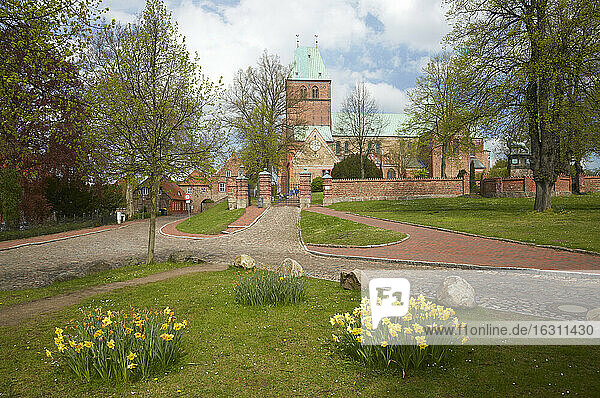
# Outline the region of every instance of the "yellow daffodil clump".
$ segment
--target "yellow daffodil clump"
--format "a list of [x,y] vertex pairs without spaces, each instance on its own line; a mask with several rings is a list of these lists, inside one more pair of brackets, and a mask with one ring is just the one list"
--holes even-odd
[[426,365],[431,366],[439,364],[450,351],[447,345],[458,344],[463,344],[467,341],[460,336],[445,336],[444,344],[436,344],[436,337],[426,331],[439,326],[452,326],[457,327],[461,324],[452,309],[443,307],[425,299],[424,296],[410,297],[408,313],[401,317],[390,318],[384,317],[375,329],[370,312],[370,303],[368,299],[363,299],[360,306],[349,312],[332,316],[329,321],[334,329],[332,336],[334,346],[347,355],[372,367],[399,367],[404,371],[421,367]]
[[[81,321],[73,319],[64,327],[55,329],[54,344],[56,348],[55,356],[57,361],[62,361],[78,378],[88,381],[95,377],[107,381],[116,379],[125,380],[146,377],[154,373],[161,372],[174,365],[182,355],[181,338],[188,324],[186,320],[178,320],[173,310],[168,307],[160,311],[139,310],[132,308],[128,311],[104,311],[101,306],[88,313],[82,312]],[[52,350],[46,349],[47,358],[54,359]]]

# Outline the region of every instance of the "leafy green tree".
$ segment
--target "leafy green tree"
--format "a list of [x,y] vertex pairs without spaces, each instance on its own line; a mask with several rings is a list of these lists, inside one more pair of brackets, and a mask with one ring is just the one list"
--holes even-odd
[[517,118],[524,114],[532,157],[531,165],[536,186],[535,210],[542,211],[551,208],[551,189],[559,173],[565,170],[567,159],[578,158],[576,145],[585,142],[585,136],[569,126],[571,117],[575,115],[577,107],[569,101],[569,93],[573,93],[572,99],[577,103],[594,91],[597,86],[600,46],[600,5],[597,1],[583,2],[572,0],[449,0],[449,17],[454,27],[447,40],[467,55],[476,70],[476,74],[484,79],[488,88],[502,88],[494,91],[511,100],[505,102],[505,113]]
[[314,178],[311,183],[311,192],[322,192],[323,190],[323,180],[321,176],[317,176],[319,177]]
[[360,154],[353,154],[346,157],[341,161],[335,164],[331,173],[332,178],[339,179],[377,178],[383,178],[383,174],[381,170],[373,161],[366,157],[361,163],[361,158]]
[[508,177],[508,161],[505,159],[498,159],[495,163],[491,168],[489,172],[489,177],[493,178],[500,177]]
[[[0,66],[0,162],[17,167],[23,174],[36,172],[31,167],[53,160],[61,151],[52,151],[54,143],[70,150],[77,149],[79,142],[72,137],[72,132],[81,129],[84,122],[77,62],[89,35],[94,21],[97,17],[98,0],[6,0],[0,3],[0,48],[2,55]],[[41,155],[52,152],[53,156],[45,157]]]
[[423,75],[417,78],[416,87],[408,92],[410,103],[407,109],[409,118],[400,129],[404,131],[415,132],[421,136],[421,142],[432,150],[441,148],[441,165],[440,174],[442,178],[446,178],[446,162],[449,156],[456,154],[463,150],[473,148],[473,137],[477,127],[497,112],[497,108],[492,99],[492,94],[486,90],[483,83],[473,72],[467,59],[446,53],[442,53],[434,57],[423,70]]
[[5,224],[11,226],[17,223],[19,219],[19,206],[21,202],[21,185],[19,181],[19,174],[17,170],[13,168],[0,168],[0,222]]
[[127,25],[120,34],[119,45],[111,47],[109,40],[105,52],[100,50],[95,58],[95,66],[89,69],[89,99],[94,117],[94,126],[88,138],[93,145],[93,159],[97,169],[114,178],[130,176],[146,179],[150,185],[151,199],[147,263],[154,262],[155,231],[161,180],[166,178],[183,179],[192,170],[196,169],[206,174],[212,174],[212,163],[216,155],[223,146],[225,137],[220,124],[221,84],[212,82],[201,73],[197,59],[192,58],[170,15],[161,0],[148,0],[144,9],[136,24]]

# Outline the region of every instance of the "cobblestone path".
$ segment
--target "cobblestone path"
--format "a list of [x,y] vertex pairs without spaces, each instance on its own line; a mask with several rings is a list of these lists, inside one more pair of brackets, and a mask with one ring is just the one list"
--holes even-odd
[[[600,307],[600,278],[582,275],[492,270],[469,270],[403,265],[391,262],[317,256],[306,252],[300,242],[298,227],[300,209],[293,207],[272,207],[251,227],[235,234],[200,240],[173,238],[157,234],[156,249],[158,259],[165,259],[171,251],[189,249],[209,262],[220,264],[230,263],[239,254],[248,254],[267,266],[274,266],[286,257],[295,258],[302,266],[308,276],[337,280],[341,270],[370,269],[402,270],[403,275],[409,279],[414,293],[422,293],[431,298],[435,296],[436,288],[447,275],[460,275],[474,286],[479,304],[487,308],[517,312],[560,319],[580,319],[585,316],[585,312],[563,312],[557,306],[569,304],[589,309]],[[147,223],[135,223],[125,228],[41,245],[19,248],[0,252],[0,290],[46,285],[60,272],[80,272],[93,261],[125,262],[132,258],[141,258],[145,255],[147,236]],[[158,227],[174,220],[173,218],[160,218]]]

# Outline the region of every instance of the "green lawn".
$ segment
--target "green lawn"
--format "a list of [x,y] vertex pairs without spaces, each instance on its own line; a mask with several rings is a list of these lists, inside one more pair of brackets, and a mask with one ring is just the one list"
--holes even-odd
[[600,252],[600,194],[589,194],[552,198],[553,211],[542,213],[532,211],[534,198],[495,198],[467,197],[387,201],[346,202],[330,205],[332,209],[365,215],[438,227],[488,236],[505,238],[540,244],[582,249]]
[[177,225],[177,229],[183,232],[189,233],[214,235],[219,234],[229,225],[243,215],[245,209],[228,210],[228,204],[226,200],[220,203],[203,212],[192,217],[190,221],[185,221]]
[[28,302],[35,300],[60,294],[74,291],[93,286],[101,285],[116,282],[124,281],[178,268],[196,265],[185,263],[175,263],[166,262],[162,263],[156,263],[148,265],[144,264],[126,266],[116,269],[104,271],[62,282],[56,282],[46,287],[7,291],[0,291],[0,308],[7,305]]
[[373,227],[347,220],[308,211],[302,211],[300,224],[303,238],[306,243],[327,244],[357,246],[373,245],[389,243],[401,240],[407,236],[402,233]]
[[35,226],[29,229],[23,230],[18,230],[0,231],[0,241],[28,238],[38,236],[58,233],[73,230],[96,227],[103,224],[98,220],[87,220],[87,221],[60,223],[56,224],[52,223]]
[[344,358],[330,347],[331,329],[329,318],[332,314],[351,310],[359,303],[359,293],[341,290],[336,282],[308,279],[307,301],[294,305],[270,307],[247,307],[234,304],[232,288],[236,273],[235,269],[221,272],[194,274],[144,286],[127,288],[86,300],[80,307],[88,309],[101,305],[106,309],[117,310],[132,305],[144,308],[172,307],[179,319],[188,319],[182,342],[187,355],[174,371],[132,383],[84,383],[76,380],[63,368],[51,363],[44,355],[44,349],[53,347],[54,328],[79,315],[78,305],[48,316],[41,316],[18,327],[0,327],[0,392],[2,396],[44,397],[87,396],[101,397],[112,396],[174,397],[221,396],[367,396],[479,397],[484,396],[555,396],[566,395],[597,396],[600,391],[600,372],[597,360],[600,348],[591,346],[483,346],[454,348],[454,354],[443,367],[428,368],[403,378],[401,374],[387,371],[372,371]]
[[312,192],[311,195],[311,205],[322,205],[323,203],[323,192]]

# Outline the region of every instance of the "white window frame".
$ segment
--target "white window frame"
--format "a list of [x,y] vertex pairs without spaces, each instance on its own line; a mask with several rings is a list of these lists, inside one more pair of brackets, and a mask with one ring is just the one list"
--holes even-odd
[[187,187],[186,192],[188,194],[192,194],[193,192],[193,188],[191,187]]
[[227,169],[229,170],[226,170],[226,177],[231,177],[231,170]]
[[219,182],[219,192],[225,192],[226,188],[226,187],[225,183],[221,182],[220,184]]

